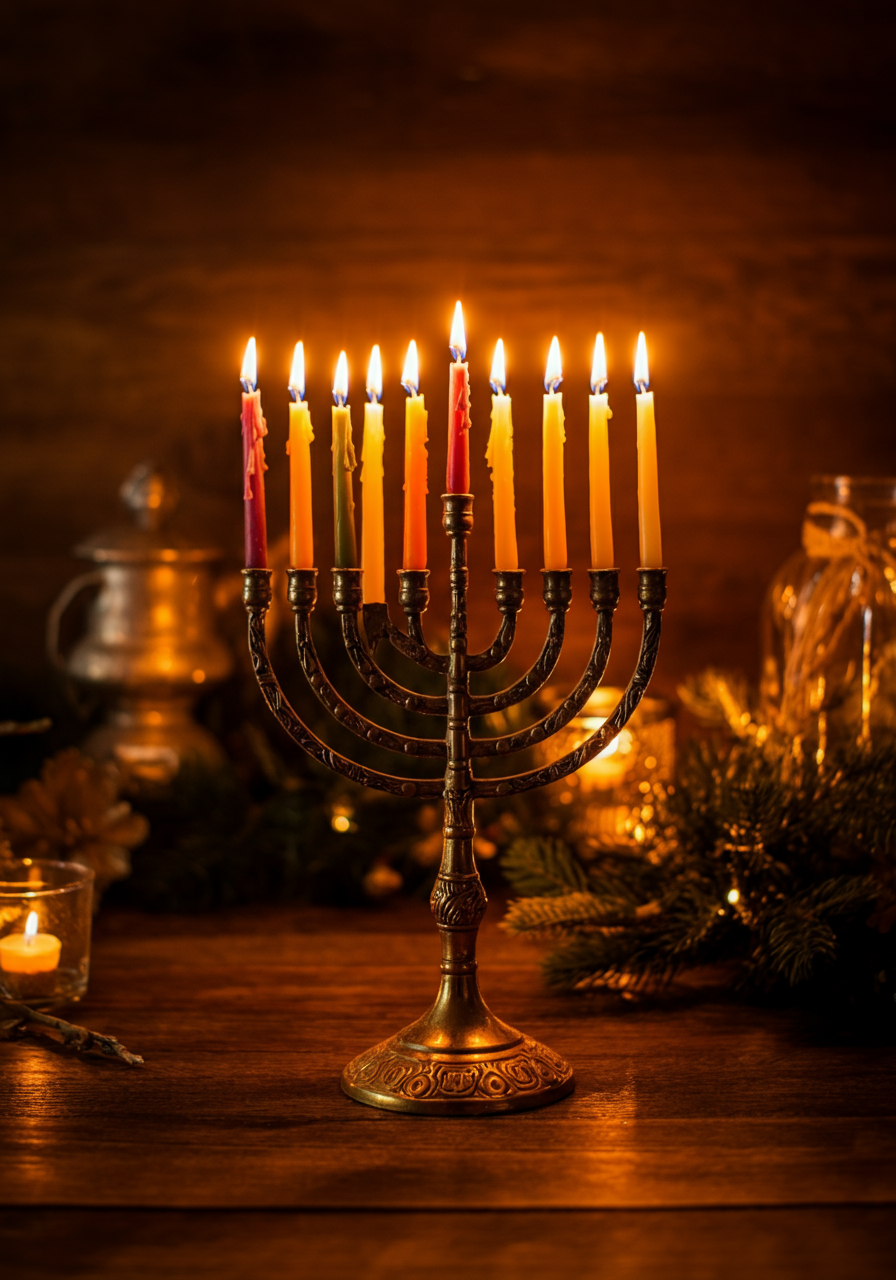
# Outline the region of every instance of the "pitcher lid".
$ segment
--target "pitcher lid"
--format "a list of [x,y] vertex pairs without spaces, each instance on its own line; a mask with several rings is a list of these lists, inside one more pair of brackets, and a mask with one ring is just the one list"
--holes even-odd
[[171,477],[150,461],[136,465],[125,479],[119,491],[119,496],[132,515],[133,523],[99,531],[83,539],[74,549],[74,555],[100,563],[142,562],[194,563],[214,561],[221,558],[223,552],[217,547],[200,545],[183,533],[165,526],[179,504],[179,493]]

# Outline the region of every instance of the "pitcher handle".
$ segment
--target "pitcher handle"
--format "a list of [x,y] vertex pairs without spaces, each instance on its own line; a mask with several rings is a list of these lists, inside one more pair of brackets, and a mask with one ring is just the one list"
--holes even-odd
[[76,712],[84,718],[88,717],[92,709],[91,705],[81,698],[70,677],[59,647],[62,620],[65,613],[78,596],[87,589],[101,584],[104,576],[102,570],[94,570],[79,576],[68,583],[62,590],[48,612],[45,637],[46,653],[55,670],[60,674],[67,697]]

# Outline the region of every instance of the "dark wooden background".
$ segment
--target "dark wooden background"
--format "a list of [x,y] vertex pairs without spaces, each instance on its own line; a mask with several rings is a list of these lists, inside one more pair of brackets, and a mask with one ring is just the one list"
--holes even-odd
[[[571,563],[587,566],[586,401],[590,348],[597,327],[605,331],[611,364],[615,522],[628,599],[611,675],[624,676],[634,642],[633,569],[637,562],[632,352],[638,328],[648,331],[659,426],[665,539],[672,600],[660,684],[708,662],[756,669],[756,618],[765,582],[797,541],[809,474],[819,471],[896,472],[894,302],[896,284],[893,7],[864,0],[726,5],[700,0],[457,1],[449,6],[340,0],[324,5],[285,0],[133,0],[129,3],[6,0],[3,6],[3,174],[0,511],[4,626],[0,630],[3,700],[39,709],[45,693],[41,638],[45,609],[74,569],[67,550],[78,537],[117,518],[116,487],[132,464],[148,456],[177,469],[193,521],[239,556],[238,362],[248,333],[257,334],[269,428],[271,534],[286,528],[285,380],[292,343],[305,339],[315,428],[319,564],[330,566],[329,385],[339,347],[350,353],[357,423],[369,344],[380,341],[386,364],[388,555],[398,566],[403,395],[396,380],[407,338],[417,336],[431,421],[431,537],[436,586],[445,581],[437,502],[444,468],[448,326],[455,297],[465,300],[473,375],[473,472],[480,522],[472,561],[483,587],[473,618],[477,645],[492,627],[490,488],[485,462],[488,364],[497,335],[507,343],[517,434],[517,488],[523,564],[541,567],[539,420],[543,355],[555,330],[565,351]],[[529,657],[543,625],[539,602],[530,600],[519,659]],[[572,674],[588,644],[584,607],[563,670]]]

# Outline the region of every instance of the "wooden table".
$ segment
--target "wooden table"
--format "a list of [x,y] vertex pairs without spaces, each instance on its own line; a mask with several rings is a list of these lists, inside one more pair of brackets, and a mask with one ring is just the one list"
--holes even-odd
[[823,1042],[799,1016],[683,996],[651,1009],[546,994],[532,950],[498,932],[494,907],[481,939],[485,994],[497,1012],[572,1059],[579,1081],[573,1097],[542,1111],[502,1118],[418,1119],[369,1110],[344,1098],[337,1082],[346,1059],[420,1013],[433,994],[437,945],[426,906],[406,903],[368,912],[274,908],[187,919],[111,913],[99,917],[90,995],[76,1018],[117,1036],[147,1059],[143,1070],[83,1060],[27,1042],[0,1045],[0,1233],[8,1275],[170,1277],[514,1276],[865,1277],[889,1275],[896,1238],[896,1127],[893,1116],[893,1050]]

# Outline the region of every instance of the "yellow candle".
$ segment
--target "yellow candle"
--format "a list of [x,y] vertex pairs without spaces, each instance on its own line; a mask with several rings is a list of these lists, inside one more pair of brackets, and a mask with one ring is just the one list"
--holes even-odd
[[589,399],[589,458],[591,569],[605,569],[614,567],[614,554],[610,494],[610,477],[608,435],[608,421],[612,414],[608,402],[608,395],[602,390],[608,380],[603,335],[598,333],[595,344],[591,378],[592,393]]
[[558,389],[563,379],[558,339],[556,335],[552,340],[547,363],[545,378],[546,393],[543,400],[543,473],[544,539],[544,566],[548,571],[568,568],[564,486],[564,451],[565,435],[562,396]]
[[347,404],[348,388],[348,373],[346,353],[342,350],[338,359],[333,391],[335,403],[332,412],[332,434],[335,540],[335,568],[359,568],[355,524],[352,473],[356,466],[356,458],[353,443],[350,410]]
[[493,391],[492,402],[491,429],[485,458],[492,471],[495,551],[495,569],[518,571],[518,553],[516,531],[513,462],[513,431],[510,395],[505,394],[506,379],[503,340],[499,339],[496,345],[490,379]]
[[52,934],[38,932],[38,915],[33,910],[27,917],[24,933],[8,935],[0,940],[0,967],[4,972],[29,975],[50,972],[58,967],[61,950],[61,940]]
[[636,396],[637,416],[639,526],[640,536],[640,568],[659,568],[663,566],[658,490],[658,478],[656,436],[653,393],[648,391],[649,378],[645,334],[641,332],[638,339],[634,378],[638,391]]
[[289,391],[293,401],[289,406],[289,436],[286,449],[290,459],[290,540],[289,555],[291,568],[314,568],[312,508],[311,461],[310,445],[314,438],[308,405],[304,402],[305,378],[303,343],[299,342],[295,347],[292,367],[289,379]]
[[373,345],[368,370],[366,388],[370,402],[365,404],[361,478],[363,490],[361,563],[363,571],[362,586],[364,603],[385,602],[383,471],[384,436],[383,407],[377,402],[382,393],[382,371],[379,345]]
[[419,368],[416,344],[413,339],[409,344],[401,380],[407,394],[405,421],[404,523],[403,568],[407,570],[423,570],[427,564],[427,541],[426,514],[428,486],[427,424],[428,418],[423,396],[418,394],[419,380]]

